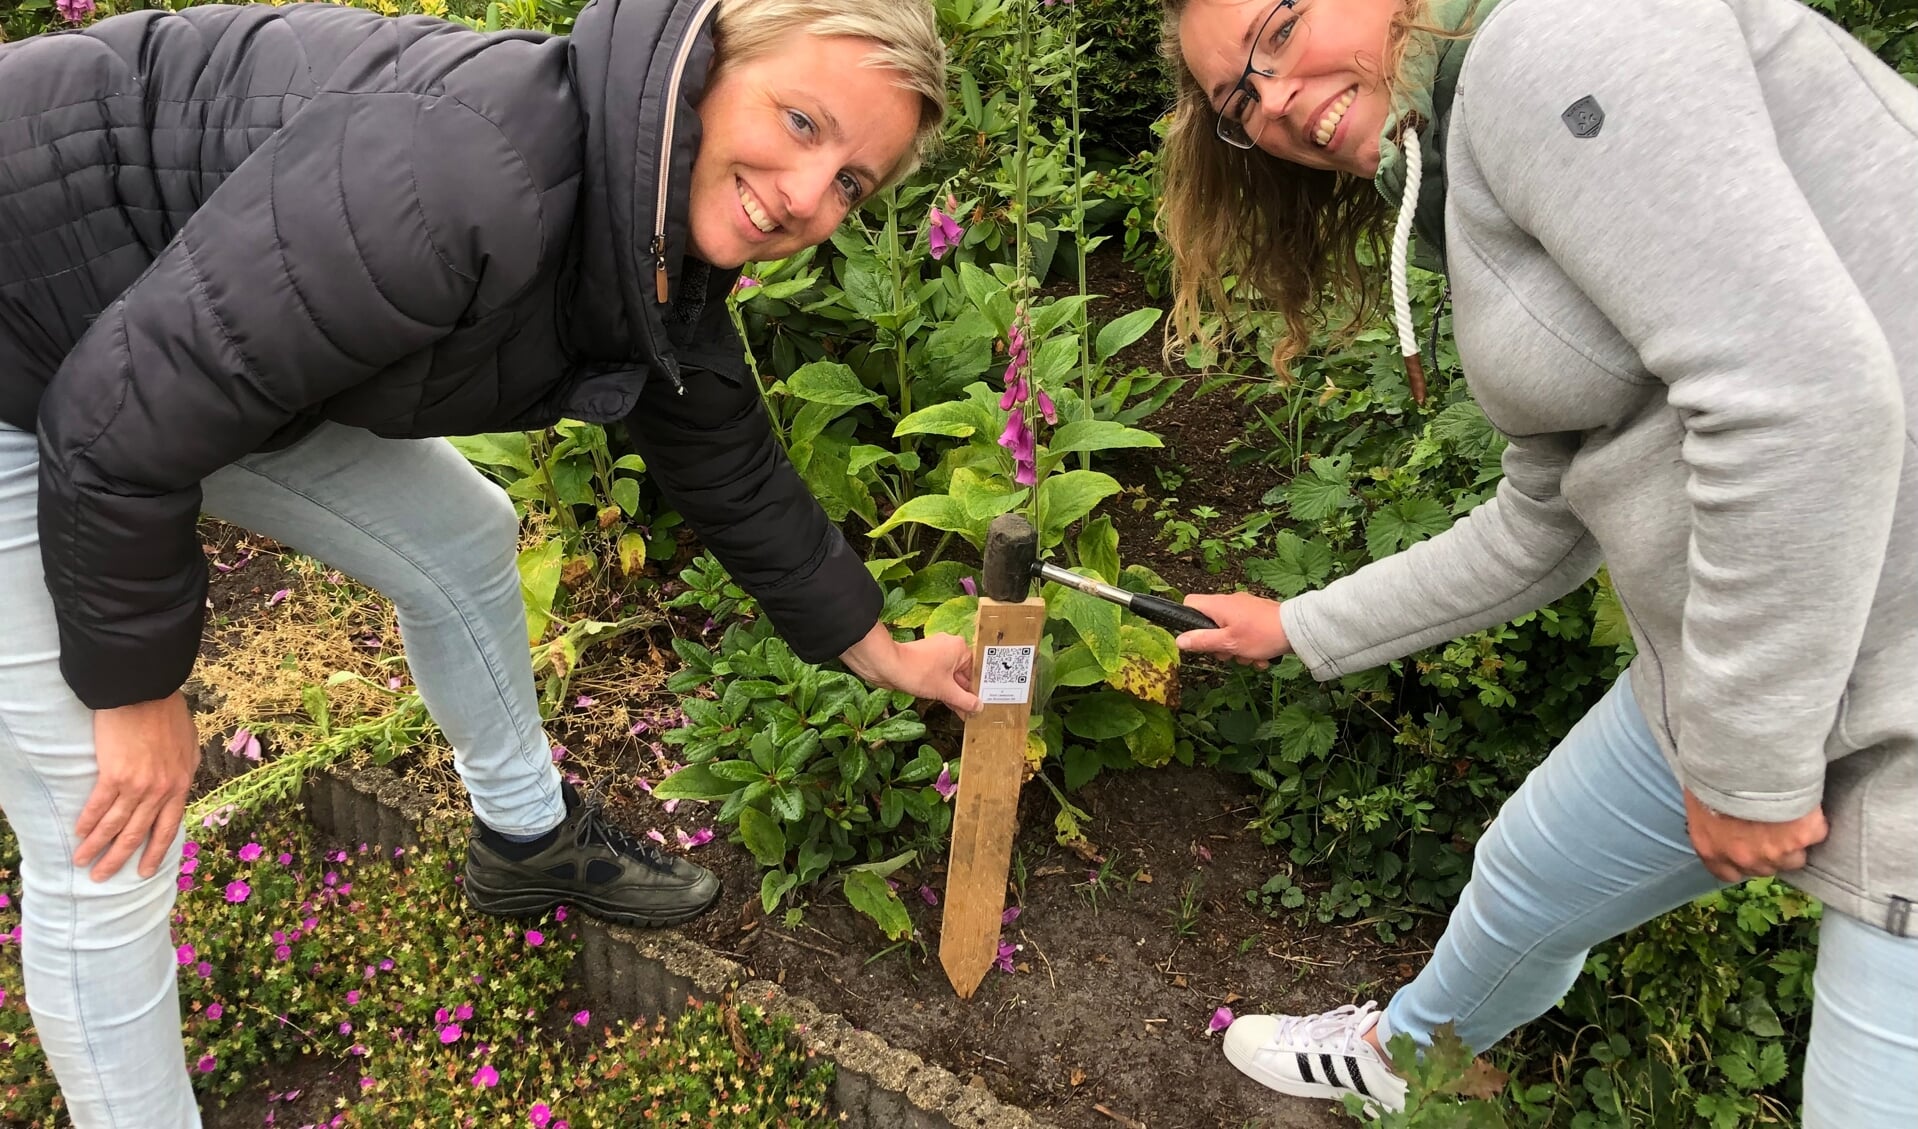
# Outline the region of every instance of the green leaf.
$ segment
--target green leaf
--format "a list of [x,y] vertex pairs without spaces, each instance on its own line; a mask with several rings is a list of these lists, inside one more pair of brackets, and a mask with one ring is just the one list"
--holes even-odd
[[1285,491],[1291,516],[1302,522],[1315,523],[1325,520],[1338,510],[1355,502],[1349,487],[1349,457],[1322,457],[1313,460],[1307,473],[1296,477]]
[[1095,296],[1072,294],[1063,297],[1041,308],[1032,316],[1032,337],[1036,340],[1044,340],[1055,330],[1077,315]]
[[991,433],[994,421],[979,405],[969,400],[948,400],[920,409],[900,420],[893,430],[894,437],[921,434],[939,435],[957,438],[968,438],[978,433]]
[[1103,327],[1097,335],[1096,346],[1098,360],[1104,362],[1144,336],[1156,324],[1162,312],[1155,308],[1145,308],[1133,311],[1114,320]]
[[1375,512],[1367,526],[1366,537],[1368,551],[1374,559],[1381,559],[1415,543],[1444,532],[1452,523],[1451,516],[1439,502],[1430,498],[1415,498],[1400,501]]
[[775,787],[770,795],[774,813],[788,823],[797,823],[803,820],[805,805],[803,796],[796,789],[785,787]]
[[1096,749],[1075,745],[1067,747],[1063,757],[1064,776],[1067,789],[1078,790],[1095,778],[1104,765]]
[[1120,491],[1120,484],[1109,475],[1094,471],[1075,470],[1064,473],[1048,475],[1040,484],[1038,495],[1039,512],[1044,524],[1041,539],[1041,548],[1061,540],[1067,527],[1084,517],[1102,501]]
[[637,530],[628,530],[620,535],[617,544],[617,556],[622,574],[630,577],[638,574],[644,570],[647,559],[646,537]]
[[1294,703],[1283,710],[1274,718],[1272,725],[1281,742],[1282,753],[1286,760],[1296,763],[1308,759],[1322,757],[1332,749],[1336,739],[1336,725],[1333,718],[1299,703]]
[[908,850],[884,860],[853,865],[846,868],[849,872],[860,872],[869,873],[883,879],[889,877],[903,867],[916,860],[917,850]]
[[1139,705],[1128,696],[1117,692],[1105,691],[1088,695],[1079,699],[1066,716],[1064,724],[1069,733],[1089,741],[1121,737],[1144,724],[1144,714]]
[[925,623],[923,630],[924,635],[955,634],[972,641],[976,624],[978,601],[977,597],[961,595],[939,605]]
[[531,454],[528,436],[524,431],[449,437],[447,441],[467,460],[477,465],[489,467],[504,467],[515,471],[521,476],[532,476],[536,470]]
[[1629,647],[1634,645],[1628,618],[1606,569],[1601,568],[1593,598],[1593,621],[1591,641],[1598,646]]
[[1082,642],[1075,642],[1058,655],[1053,664],[1051,675],[1054,687],[1082,687],[1100,684],[1108,678],[1106,671],[1089,647]]
[[856,476],[873,466],[895,459],[896,453],[885,448],[866,444],[854,445],[850,450],[847,469],[849,474]]
[[1123,735],[1135,763],[1147,768],[1162,767],[1170,761],[1176,750],[1176,730],[1172,712],[1162,706],[1146,706],[1141,709],[1143,724]]
[[926,494],[910,499],[901,506],[884,522],[869,533],[869,537],[878,538],[899,525],[910,522],[945,531],[964,533],[972,528],[974,520],[960,500],[946,494]]
[[762,867],[775,867],[783,861],[786,853],[786,843],[783,830],[772,817],[756,808],[748,806],[740,810],[739,826],[745,845]]
[[1069,454],[1120,449],[1164,447],[1162,440],[1150,432],[1112,421],[1086,419],[1065,423],[1052,433],[1046,444],[1045,465],[1049,467],[1059,465]]
[[1276,592],[1283,598],[1289,598],[1323,583],[1333,568],[1333,555],[1329,545],[1317,538],[1307,541],[1291,530],[1282,530],[1274,537],[1274,555],[1270,558],[1254,558],[1246,561],[1245,570],[1249,579]]
[[898,940],[911,933],[911,922],[903,903],[887,885],[885,879],[869,871],[851,870],[844,877],[844,891],[853,908],[871,918],[889,940]]
[[763,912],[770,915],[787,894],[798,885],[798,877],[781,869],[768,870],[763,876],[760,891]]
[[564,543],[556,538],[544,541],[520,553],[516,561],[521,584],[521,592],[526,612],[529,645],[538,643],[553,620],[553,606],[557,596],[563,567]]
[[898,770],[896,778],[897,783],[910,785],[923,783],[936,777],[943,763],[942,759],[934,748],[928,745],[922,745],[916,756],[904,766]]
[[708,762],[706,766],[718,780],[746,783],[766,778],[767,772],[751,760],[729,759]]
[[1122,663],[1121,609],[1115,604],[1054,584],[1048,584],[1044,589],[1050,614],[1066,621],[1077,631],[1080,639],[1108,675],[1117,671]]
[[655,785],[652,795],[661,800],[674,799],[708,801],[726,799],[736,790],[736,784],[716,776],[707,765],[691,765],[681,769]]
[[915,716],[909,715],[896,715],[865,731],[865,739],[870,743],[911,741],[924,736],[927,730],[923,722]]
[[806,401],[840,407],[849,407],[882,401],[879,394],[865,387],[850,367],[832,361],[814,361],[803,366],[786,379],[785,384],[791,394]]
[[1118,536],[1109,516],[1102,516],[1082,527],[1076,542],[1081,568],[1090,571],[1105,582],[1117,584],[1121,566],[1118,549]]

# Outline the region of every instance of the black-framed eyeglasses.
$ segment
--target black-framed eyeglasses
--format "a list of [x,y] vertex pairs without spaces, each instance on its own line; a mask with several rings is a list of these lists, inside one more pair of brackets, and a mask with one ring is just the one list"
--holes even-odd
[[[1226,97],[1220,110],[1215,131],[1220,140],[1240,149],[1253,149],[1264,126],[1264,118],[1254,113],[1262,100],[1251,80],[1254,75],[1267,79],[1279,77],[1296,54],[1304,34],[1302,19],[1295,11],[1297,0],[1280,0],[1263,18],[1254,36],[1246,66]],[[1273,22],[1284,12],[1293,13],[1275,27]]]

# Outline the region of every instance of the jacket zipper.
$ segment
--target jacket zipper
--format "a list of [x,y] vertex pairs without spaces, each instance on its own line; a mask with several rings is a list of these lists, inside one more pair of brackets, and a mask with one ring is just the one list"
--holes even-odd
[[666,93],[666,115],[663,128],[655,218],[655,230],[651,247],[655,258],[657,299],[662,306],[670,301],[670,286],[667,267],[665,230],[678,92],[691,51],[697,40],[697,29],[703,25],[721,0],[703,0],[689,25],[689,32],[676,53]]

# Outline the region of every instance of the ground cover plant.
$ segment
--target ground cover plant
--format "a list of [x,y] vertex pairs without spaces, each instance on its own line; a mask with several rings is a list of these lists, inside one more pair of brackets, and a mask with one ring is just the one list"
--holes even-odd
[[[791,460],[869,559],[898,631],[970,630],[977,550],[990,517],[1017,508],[1032,514],[1053,559],[1140,592],[1244,583],[1283,598],[1443,531],[1494,488],[1501,441],[1471,403],[1439,316],[1430,396],[1414,403],[1383,325],[1331,339],[1284,375],[1269,371],[1269,327],[1247,294],[1228,348],[1157,357],[1164,256],[1152,235],[1151,96],[1143,68],[1157,34],[1152,0],[937,0],[955,61],[953,114],[943,150],[916,176],[868,204],[829,245],[751,269],[730,301]],[[1383,994],[1430,940],[1468,875],[1473,843],[1514,786],[1630,660],[1630,639],[1603,578],[1547,609],[1383,668],[1318,686],[1290,659],[1265,675],[1180,666],[1168,635],[1111,607],[1053,586],[1031,737],[1022,905],[1116,916],[1149,904],[1169,942],[1165,978],[1205,985],[1209,1005],[1245,1006],[1171,957],[1197,949],[1223,965],[1234,943],[1202,947],[1210,923],[1256,914],[1270,930],[1366,953],[1366,971],[1337,990]],[[510,491],[527,520],[521,571],[542,694],[565,770],[616,777],[657,836],[740,866],[765,933],[701,925],[729,946],[828,929],[859,958],[813,981],[818,990],[936,992],[936,894],[959,748],[952,720],[793,659],[718,565],[699,551],[617,432],[568,422],[549,433],[470,437],[459,447]],[[1758,880],[1684,908],[1597,950],[1562,1006],[1488,1057],[1509,1085],[1443,1054],[1418,1067],[1422,1102],[1390,1125],[1729,1126],[1790,1122],[1807,1027],[1817,906],[1780,883]],[[283,701],[245,698],[238,678],[215,727],[240,757],[265,751],[265,771],[203,798],[196,819],[290,794],[301,775],[342,756],[394,761],[460,801],[377,604],[301,564],[278,608],[347,638],[345,652],[302,658]],[[1219,772],[1243,802],[1217,805],[1270,852],[1227,890],[1197,850],[1228,852],[1217,838],[1176,844],[1193,867],[1156,890],[1111,823],[1138,770]],[[1812,0],[1917,81],[1918,7],[1909,0]],[[363,0],[381,11],[452,15],[480,27],[566,27],[566,3]],[[27,0],[4,17],[10,37],[98,17],[118,1]],[[1034,959],[1057,939],[1035,915],[1009,925],[1003,985],[1059,972]],[[11,1034],[10,1087],[47,1089],[29,1039]],[[1246,978],[1332,963],[1316,948],[1267,966],[1229,965]],[[517,1029],[530,1044],[559,1047],[565,1017]],[[1440,280],[1414,279],[1421,325],[1439,308]],[[1099,273],[1134,280],[1122,305],[1094,294]],[[1036,900],[1047,882],[1071,884],[1061,907]],[[1224,489],[1235,480],[1273,484],[1249,499]],[[255,608],[281,592],[276,579],[251,596]],[[1296,1007],[1344,1002],[1300,992]]]
[[[175,926],[187,1062],[211,1126],[272,1124],[381,1127],[398,1125],[575,1127],[668,1124],[802,1129],[834,1123],[825,1099],[832,1067],[808,1064],[785,1022],[767,1022],[751,1009],[714,1001],[673,1020],[601,1015],[575,1003],[568,976],[579,940],[564,908],[540,921],[517,923],[479,917],[465,908],[454,877],[456,855],[435,846],[411,852],[366,844],[328,848],[292,813],[271,812],[201,829],[185,848]],[[9,832],[0,832],[0,1123],[39,1126],[61,1125],[60,1102],[31,1029],[20,982],[17,848]],[[262,1087],[259,1080],[295,1076],[305,1083]]]

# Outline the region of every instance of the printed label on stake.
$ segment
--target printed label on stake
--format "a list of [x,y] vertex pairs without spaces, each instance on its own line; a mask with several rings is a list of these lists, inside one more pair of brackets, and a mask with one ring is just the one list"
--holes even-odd
[[1023,704],[1030,700],[1031,676],[1036,648],[1032,646],[997,646],[989,645],[984,648],[983,668],[980,678],[980,697],[983,704]]

